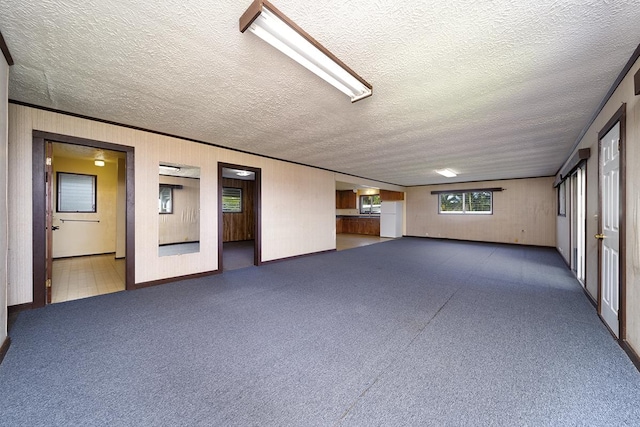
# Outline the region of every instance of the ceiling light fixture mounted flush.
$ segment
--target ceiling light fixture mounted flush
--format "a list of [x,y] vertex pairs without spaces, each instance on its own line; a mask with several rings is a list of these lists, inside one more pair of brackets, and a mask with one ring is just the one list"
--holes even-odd
[[449,169],[442,169],[438,170],[434,170],[439,174],[449,178],[456,177],[457,175],[458,174]]
[[95,159],[94,161],[94,165],[100,167],[104,167],[105,165],[105,161],[101,159]]
[[242,34],[248,30],[308,69],[350,97],[353,103],[372,95],[372,86],[347,66],[328,50],[266,0],[255,0],[240,18],[239,23]]

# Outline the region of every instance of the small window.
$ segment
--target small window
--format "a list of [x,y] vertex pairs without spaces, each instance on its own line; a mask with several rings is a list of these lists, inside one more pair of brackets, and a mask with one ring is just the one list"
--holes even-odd
[[439,213],[444,214],[492,214],[492,191],[470,191],[466,192],[439,193]]
[[557,195],[558,197],[558,215],[561,216],[566,216],[566,181],[564,181],[557,187],[558,189]]
[[94,175],[89,175],[59,172],[57,174],[57,203],[56,212],[71,212],[92,213],[96,213],[96,185],[97,177]]
[[380,214],[381,210],[381,201],[379,193],[374,195],[364,195],[360,196],[360,214]]
[[222,203],[223,207],[222,209],[224,213],[242,213],[242,188],[223,187],[222,198]]
[[159,214],[173,214],[172,193],[172,186],[160,184],[159,189]]

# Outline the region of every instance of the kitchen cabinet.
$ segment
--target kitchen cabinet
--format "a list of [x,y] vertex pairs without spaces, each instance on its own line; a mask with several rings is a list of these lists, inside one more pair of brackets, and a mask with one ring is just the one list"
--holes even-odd
[[345,190],[341,191],[336,191],[336,209],[356,209],[356,194],[351,190]]
[[400,201],[404,200],[404,194],[403,192],[399,192],[386,190],[380,190],[380,197],[382,201]]
[[343,217],[337,217],[336,228],[336,233],[358,234],[380,236],[380,217],[341,216]]

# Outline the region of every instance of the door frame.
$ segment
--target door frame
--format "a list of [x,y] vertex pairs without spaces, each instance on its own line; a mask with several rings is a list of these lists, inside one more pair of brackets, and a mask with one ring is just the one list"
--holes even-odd
[[[583,159],[569,175],[567,179],[570,185],[570,190],[571,204],[569,225],[570,233],[570,266],[576,277],[580,282],[582,287],[586,290],[587,277],[586,258],[586,240],[587,236],[586,225],[586,209],[588,204],[587,197],[587,162]],[[577,235],[576,229],[581,227],[582,247],[574,246]],[[576,255],[575,250],[579,253],[581,248],[582,258],[582,271],[578,271],[578,260],[579,256]],[[579,197],[579,185],[575,184],[579,180],[578,173],[582,178],[582,197]],[[577,218],[579,210],[582,210],[583,216],[582,221]],[[584,277],[579,278],[580,272]],[[580,227],[578,225],[579,222],[583,222]]]
[[262,226],[261,222],[262,218],[261,211],[261,169],[242,165],[218,162],[218,271],[223,272],[223,234],[224,230],[222,206],[223,172],[223,168],[237,169],[241,169],[254,172],[255,176],[254,189],[254,228],[253,232],[254,240],[254,265],[258,266],[262,265],[262,243],[261,232]]
[[46,141],[85,146],[126,153],[126,209],[125,232],[126,237],[125,276],[125,290],[134,289],[135,281],[135,198],[134,147],[88,139],[42,131],[34,130],[32,134],[32,176],[33,180],[32,197],[32,233],[33,255],[33,291],[32,308],[42,307],[46,305],[46,202]]
[[[619,298],[618,317],[619,331],[617,341],[622,342],[626,340],[626,103],[622,103],[621,106],[598,133],[598,234],[602,234],[603,230],[602,223],[602,166],[601,141],[612,128],[618,123],[620,128],[620,146],[619,150],[620,162],[620,179],[619,183],[620,201],[620,215],[619,222],[620,226],[619,247],[620,254],[619,259]],[[602,300],[602,242],[598,242],[598,284],[597,307],[598,314],[606,325],[601,315],[602,309],[601,298]]]

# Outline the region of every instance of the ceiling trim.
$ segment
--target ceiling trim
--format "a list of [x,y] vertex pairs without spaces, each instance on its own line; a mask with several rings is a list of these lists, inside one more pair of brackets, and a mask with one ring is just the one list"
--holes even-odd
[[[557,176],[555,175],[549,175],[545,176],[534,176],[526,177],[510,178],[506,178],[487,180],[465,181],[447,183],[427,184],[413,185],[403,186],[406,188],[433,187],[434,186],[447,186],[463,184],[481,183],[492,182],[496,182],[518,180],[532,179],[549,178]],[[458,191],[457,189],[453,191]]]
[[14,65],[14,62],[7,45],[1,32],[0,33],[0,49],[4,55],[5,58],[9,66],[10,66]]
[[640,43],[638,45],[620,73],[587,123],[572,146],[565,161],[555,174],[556,175],[563,169],[570,158],[571,153],[573,153],[589,129],[595,121],[622,81],[629,72],[635,63],[640,57]]
[[345,172],[330,169],[303,163],[251,152],[191,138],[181,136],[125,124],[75,113],[63,111],[48,107],[41,106],[11,99],[7,101],[12,104],[55,113],[83,119],[130,129],[183,140],[232,151],[287,163],[344,175],[356,178],[399,187],[406,187],[408,186],[352,174]]

